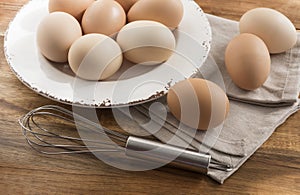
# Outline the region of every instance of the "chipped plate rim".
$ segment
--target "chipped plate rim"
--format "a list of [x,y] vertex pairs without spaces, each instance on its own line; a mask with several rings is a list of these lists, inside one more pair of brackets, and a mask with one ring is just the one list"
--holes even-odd
[[[211,28],[207,18],[205,14],[196,2],[192,0],[182,0],[184,7],[184,17],[178,28],[174,31],[178,45],[174,55],[166,62],[149,70],[143,74],[118,80],[92,82],[83,80],[75,77],[60,70],[42,56],[37,49],[35,35],[37,27],[41,19],[48,13],[47,10],[48,1],[44,0],[31,0],[21,8],[15,17],[11,22],[5,34],[4,45],[4,52],[8,63],[12,71],[22,83],[37,93],[45,97],[58,102],[66,104],[87,107],[106,108],[128,106],[136,105],[151,101],[166,95],[170,87],[180,81],[193,76],[203,64],[207,58],[210,50],[212,37]],[[131,71],[133,75],[142,70],[141,65],[139,65]]]

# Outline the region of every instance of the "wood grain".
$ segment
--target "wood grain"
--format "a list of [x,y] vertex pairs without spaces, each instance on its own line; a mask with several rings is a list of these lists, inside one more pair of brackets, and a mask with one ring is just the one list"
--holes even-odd
[[[300,131],[300,116],[299,112],[290,117],[254,155],[222,186],[205,176],[168,168],[144,172],[127,172],[112,168],[90,155],[52,156],[41,155],[33,151],[26,143],[16,120],[33,108],[47,104],[53,104],[54,102],[36,94],[19,82],[10,70],[3,53],[3,36],[9,23],[16,13],[27,0],[0,0],[0,51],[0,142],[0,194],[134,194],[272,194],[300,194]],[[252,8],[262,6],[275,8],[287,15],[294,23],[300,29],[300,0],[234,0],[230,1],[224,0],[197,0],[205,12],[228,18],[238,20],[245,11]],[[101,110],[101,118],[109,128],[118,128],[111,116],[111,110]]]
[[218,0],[214,1],[210,0],[196,0],[196,1],[206,13],[213,14],[222,17],[234,20],[239,20],[242,15],[247,11],[254,8],[261,7],[267,7],[275,9],[283,13],[293,22],[298,30],[300,27],[300,13],[298,10],[300,6],[300,0],[264,0],[260,1],[248,0],[236,0],[226,1]]

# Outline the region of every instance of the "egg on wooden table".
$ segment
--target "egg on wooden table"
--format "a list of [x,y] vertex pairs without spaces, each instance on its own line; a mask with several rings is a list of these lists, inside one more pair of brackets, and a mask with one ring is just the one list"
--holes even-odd
[[118,44],[111,38],[105,35],[101,34],[88,34],[80,38],[73,43],[70,49],[68,58],[70,67],[75,74],[82,79],[98,81],[96,80],[103,80],[108,78],[118,71],[121,66],[123,59],[122,52]]
[[267,46],[270,53],[274,54],[284,52],[292,48],[296,44],[297,38],[297,34],[296,29],[290,20],[285,16],[281,13],[275,10],[268,8],[256,8],[247,12],[241,17],[239,25],[241,33],[248,33],[255,34],[263,40]]
[[95,0],[49,0],[48,6],[49,10],[50,13],[59,11],[68,13],[75,17],[80,22],[85,11]]
[[168,60],[173,53],[175,49],[176,45],[176,40],[172,32],[169,28],[159,22],[144,20],[135,21],[128,24],[123,27],[118,34],[116,39],[121,48],[124,53],[124,57],[128,60],[135,63],[139,64],[148,65],[156,65]]
[[181,0],[139,0],[132,6],[128,13],[128,21],[130,22],[138,20],[151,20],[159,22],[173,29],[177,27],[180,23],[183,17],[184,9]]
[[83,16],[82,21],[82,27],[85,34],[94,33],[104,34],[110,36],[108,35],[112,35],[116,33],[125,25],[126,21],[126,14],[124,10],[121,5],[117,2],[112,0],[97,0],[89,7],[88,7]]
[[37,44],[40,51],[45,57],[51,61],[60,63],[67,62],[69,49],[75,40],[82,36],[82,31],[79,23],[74,17],[67,13],[63,12],[53,12],[43,18],[37,29]]
[[225,62],[227,70],[233,82],[238,86],[243,89],[248,90],[254,90],[260,87],[267,79],[270,72],[270,66],[271,62],[270,55],[267,48],[265,44],[260,38],[255,35],[247,33],[244,33],[237,36],[231,40],[226,49],[225,54]]
[[202,130],[206,130],[220,125],[226,118],[229,111],[229,102],[228,98],[223,90],[219,86],[212,82],[207,80],[196,78],[191,78],[186,80],[179,82],[170,88],[167,97],[167,103],[171,113],[180,121],[184,124],[192,128]]

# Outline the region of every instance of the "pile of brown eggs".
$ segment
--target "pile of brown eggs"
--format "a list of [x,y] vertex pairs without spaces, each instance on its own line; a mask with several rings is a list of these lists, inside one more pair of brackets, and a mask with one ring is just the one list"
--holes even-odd
[[68,62],[73,72],[79,77],[88,80],[103,80],[108,78],[118,71],[123,62],[124,58],[136,64],[151,65],[157,65],[169,59],[176,47],[176,40],[171,30],[177,27],[181,22],[183,15],[183,6],[181,0],[94,0],[49,0],[49,10],[50,14],[43,18],[38,27],[37,34],[37,43],[40,51],[48,60],[59,63],[63,63]]

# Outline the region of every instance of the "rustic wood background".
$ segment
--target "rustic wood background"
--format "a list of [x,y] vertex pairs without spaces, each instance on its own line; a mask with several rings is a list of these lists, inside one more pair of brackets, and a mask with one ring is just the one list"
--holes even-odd
[[[144,172],[128,172],[109,167],[91,155],[53,156],[41,155],[35,152],[26,144],[16,120],[31,109],[47,104],[55,103],[36,94],[19,82],[10,70],[3,53],[3,36],[10,20],[12,20],[17,11],[25,4],[28,0],[0,0],[0,80],[0,194],[48,194],[52,193],[75,194],[146,194],[222,194],[226,193],[265,194],[300,194],[300,112],[293,115],[280,127],[276,131],[268,141],[222,186],[205,176],[168,168]],[[282,12],[290,18],[297,28],[300,28],[300,0],[229,0],[196,0],[205,12],[232,19],[238,20],[243,13],[249,9],[262,6],[276,9]],[[112,119],[110,110],[105,110],[100,113],[102,122],[109,127],[118,128]]]

